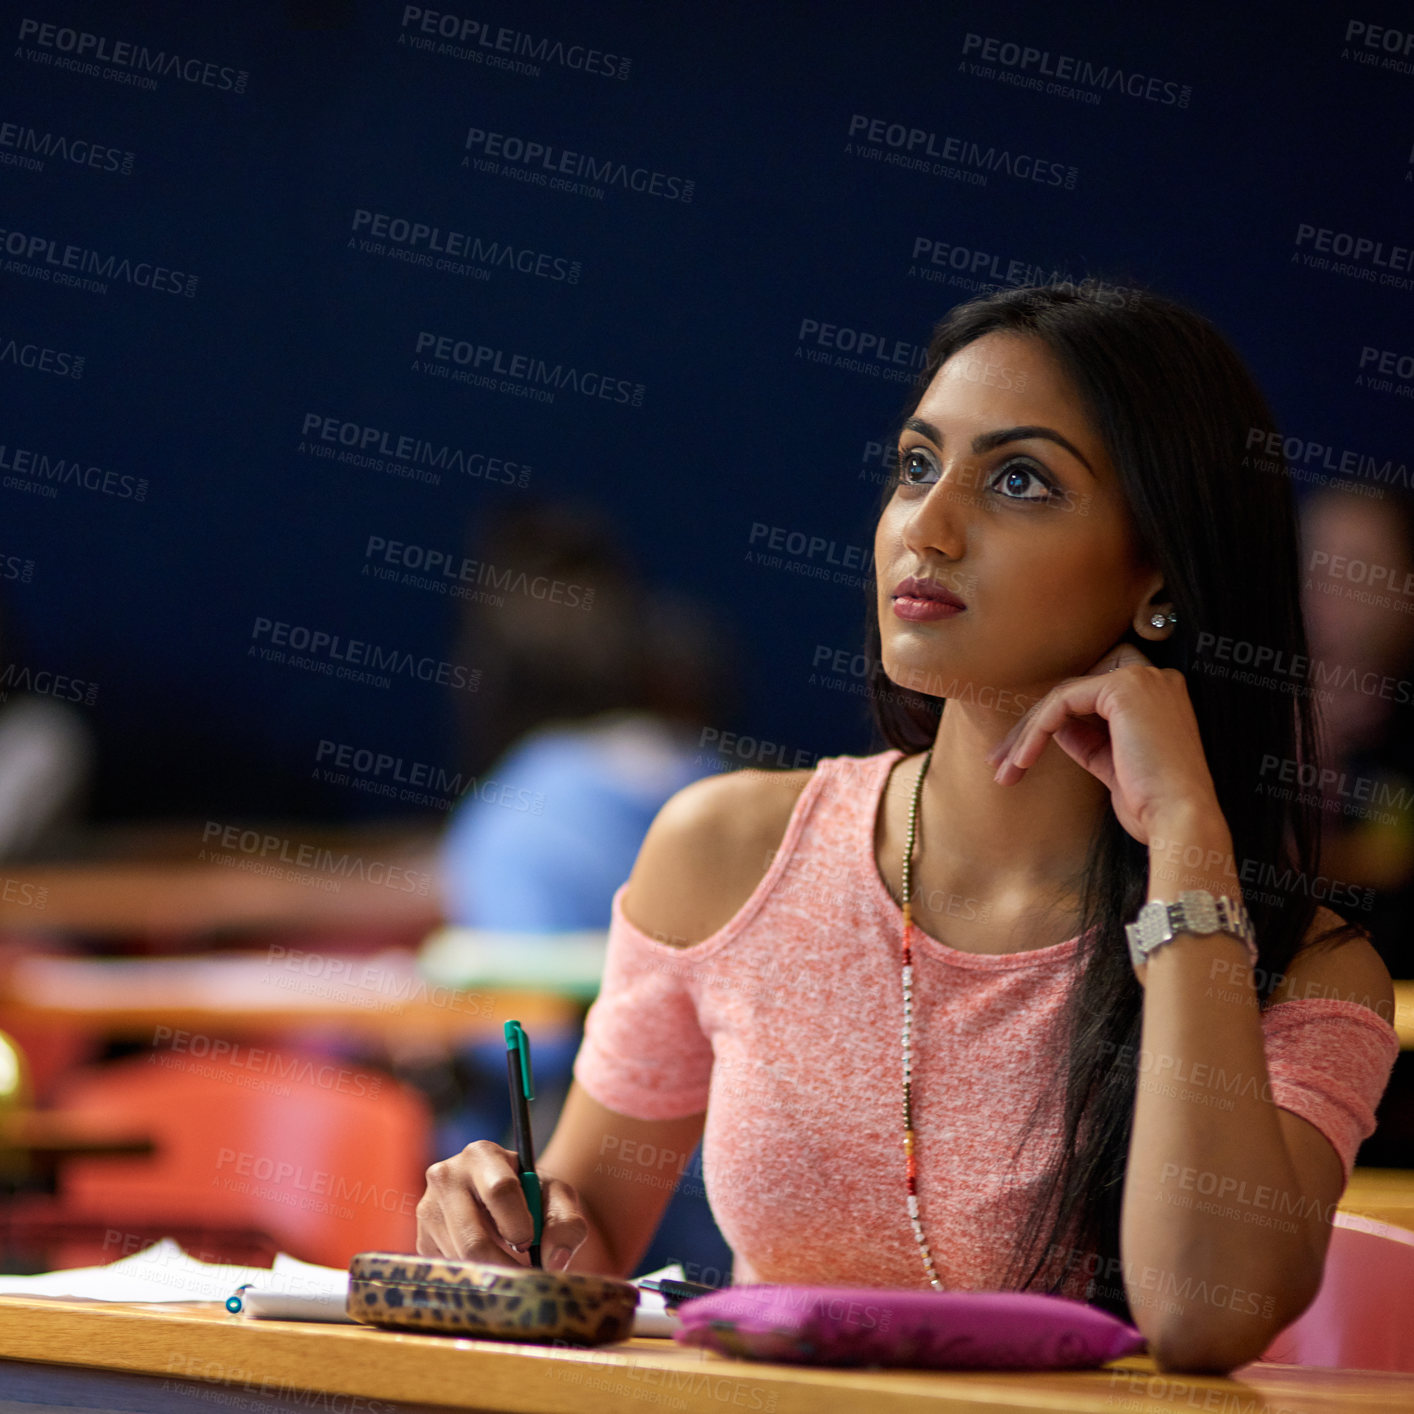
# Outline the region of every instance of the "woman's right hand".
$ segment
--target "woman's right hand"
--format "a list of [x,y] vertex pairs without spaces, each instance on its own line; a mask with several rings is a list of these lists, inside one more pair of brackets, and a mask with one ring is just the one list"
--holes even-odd
[[[479,1140],[467,1145],[460,1153],[432,1164],[426,1171],[427,1188],[416,1209],[418,1254],[502,1265],[528,1266],[534,1224],[520,1183],[517,1153],[491,1141]],[[541,1242],[543,1268],[563,1271],[590,1232],[577,1191],[568,1182],[541,1175],[543,1226]]]

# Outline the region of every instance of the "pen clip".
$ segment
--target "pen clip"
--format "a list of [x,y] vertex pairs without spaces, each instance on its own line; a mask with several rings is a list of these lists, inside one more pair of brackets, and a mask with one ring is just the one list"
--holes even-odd
[[534,1099],[533,1082],[528,1043],[528,1039],[523,1028],[518,1020],[507,1020],[503,1028],[508,1050],[518,1053],[522,1089],[526,1100]]

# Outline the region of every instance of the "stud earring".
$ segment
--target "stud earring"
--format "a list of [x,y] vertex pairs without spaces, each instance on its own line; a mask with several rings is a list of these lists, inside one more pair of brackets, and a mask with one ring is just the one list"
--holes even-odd
[[1177,616],[1171,611],[1167,613],[1156,612],[1151,615],[1150,623],[1153,628],[1158,629],[1164,628],[1166,624],[1173,624],[1177,622]]

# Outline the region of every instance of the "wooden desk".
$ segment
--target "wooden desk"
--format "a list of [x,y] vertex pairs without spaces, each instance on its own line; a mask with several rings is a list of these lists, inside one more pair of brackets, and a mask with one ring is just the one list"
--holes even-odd
[[[86,1408],[140,1410],[316,1408],[385,1413],[432,1407],[539,1414],[606,1414],[740,1410],[771,1414],[934,1414],[946,1411],[1146,1414],[1150,1411],[1208,1409],[1244,1414],[1406,1414],[1414,1404],[1414,1376],[1251,1364],[1234,1379],[1156,1374],[1149,1359],[1128,1359],[1096,1371],[1025,1374],[842,1370],[735,1361],[644,1337],[591,1351],[393,1333],[358,1327],[247,1320],[212,1304],[126,1305],[4,1296],[0,1298],[0,1395]],[[107,1378],[123,1390],[103,1405],[74,1398],[75,1382],[94,1370],[140,1374]]]

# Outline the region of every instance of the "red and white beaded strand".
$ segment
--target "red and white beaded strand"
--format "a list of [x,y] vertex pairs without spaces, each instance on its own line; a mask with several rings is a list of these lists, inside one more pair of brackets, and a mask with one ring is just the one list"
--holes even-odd
[[913,926],[911,903],[911,867],[922,782],[931,761],[932,747],[926,753],[913,790],[902,870],[902,902],[903,924],[902,956],[903,1024],[902,1030],[904,1149],[906,1161],[907,1206],[911,1225],[931,1286],[940,1292],[945,1289],[936,1272],[933,1259],[922,1228],[918,1201],[916,1148],[912,1101],[912,955],[910,933]]

